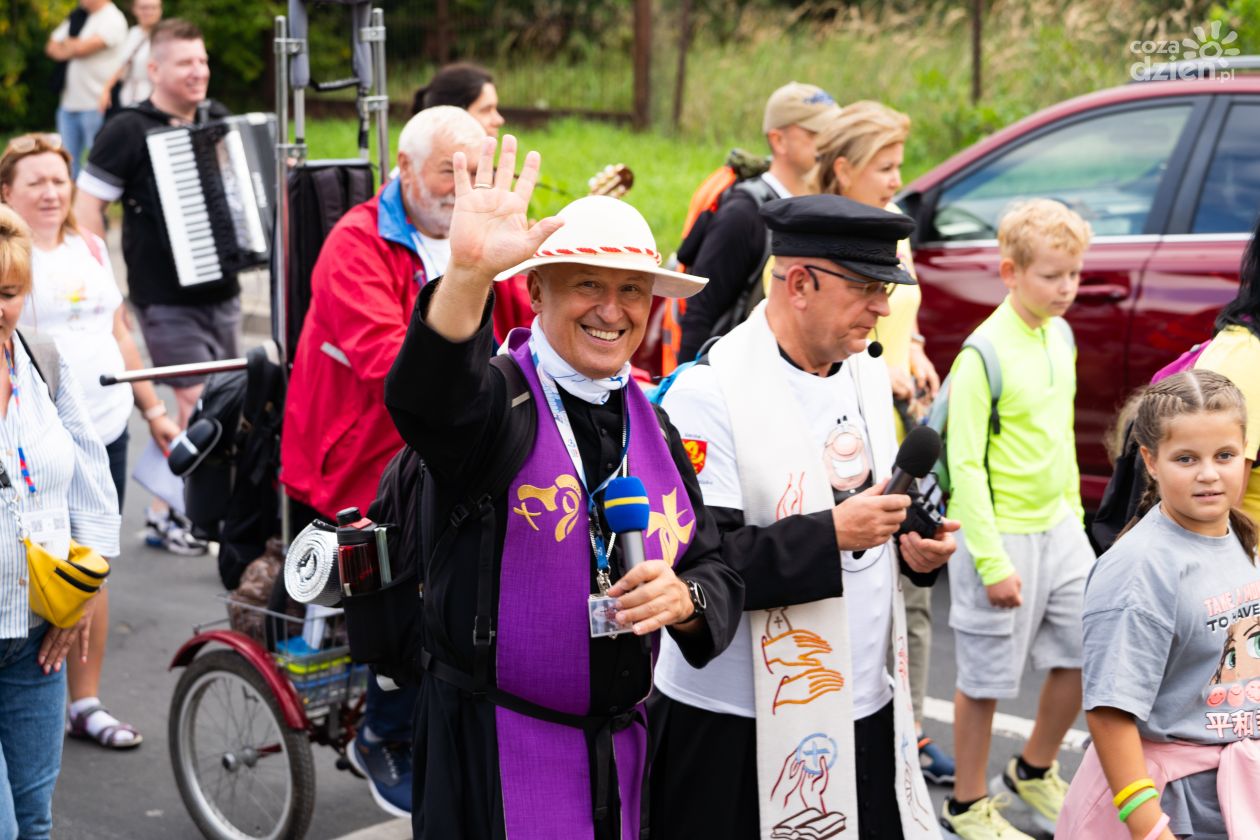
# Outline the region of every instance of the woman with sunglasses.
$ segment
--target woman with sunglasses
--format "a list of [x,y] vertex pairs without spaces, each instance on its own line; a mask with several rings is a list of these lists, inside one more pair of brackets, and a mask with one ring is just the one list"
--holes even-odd
[[[911,118],[875,101],[860,101],[851,104],[817,137],[817,164],[814,176],[816,192],[840,195],[870,206],[901,212],[892,200],[902,185],[900,171]],[[890,314],[878,320],[873,335],[882,345],[891,380],[899,438],[923,417],[940,387],[939,375],[924,351],[924,340],[917,323],[922,294],[918,285],[900,287],[889,299]],[[953,783],[954,760],[922,734],[921,722],[931,643],[930,589],[904,585],[909,644],[908,649],[912,699],[919,736],[919,751],[925,777],[935,784]],[[902,240],[897,249],[898,256],[907,271],[915,275],[909,240]]]
[[[105,449],[92,427],[81,390],[64,356],[54,361],[41,353],[41,369],[32,361],[27,342],[15,331],[31,288],[32,241],[29,227],[11,208],[0,206],[0,375],[0,462],[8,476],[8,487],[0,482],[0,703],[0,837],[46,840],[52,831],[52,794],[60,768],[63,739],[62,710],[67,683],[62,665],[73,642],[79,651],[92,648],[94,625],[89,616],[103,595],[90,599],[84,617],[69,629],[53,627],[30,611],[26,559],[13,509],[20,510],[23,527],[50,552],[66,555],[70,538],[109,557],[118,554],[120,522]],[[46,366],[58,364],[55,395],[44,376],[54,379]]]
[[[0,199],[14,209],[30,227],[33,243],[32,284],[21,320],[22,328],[52,337],[83,388],[86,408],[96,432],[105,443],[120,512],[124,495],[128,437],[127,426],[133,402],[142,412],[158,445],[166,449],[179,432],[150,382],[134,383],[131,388],[99,385],[100,375],[144,366],[125,319],[122,300],[103,241],[76,226],[72,211],[75,187],[70,177],[70,159],[56,135],[28,134],[12,139],[0,160]],[[132,748],[142,742],[138,730],[116,719],[99,702],[99,685],[108,632],[108,589],[98,599],[86,664],[72,661],[69,676],[70,709],[67,730],[70,736],[91,739],[109,748]]]

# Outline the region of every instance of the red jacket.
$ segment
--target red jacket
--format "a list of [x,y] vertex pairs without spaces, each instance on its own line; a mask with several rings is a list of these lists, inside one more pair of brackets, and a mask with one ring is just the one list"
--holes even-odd
[[[420,258],[400,236],[383,237],[381,228],[391,222],[391,198],[400,205],[397,188],[386,191],[347,212],[332,230],[321,251],[311,279],[311,303],[302,328],[288,389],[281,443],[282,480],[289,495],[327,516],[352,505],[365,511],[375,496],[379,476],[402,442],[384,405],[384,380],[402,344],[419,291],[426,279]],[[378,219],[381,202],[386,201],[385,219]]]

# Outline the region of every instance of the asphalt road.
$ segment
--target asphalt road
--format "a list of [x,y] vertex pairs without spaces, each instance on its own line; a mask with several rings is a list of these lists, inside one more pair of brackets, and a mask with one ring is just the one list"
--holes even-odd
[[[143,840],[147,838],[195,838],[199,835],[178,794],[171,769],[167,731],[168,710],[179,672],[167,669],[173,655],[190,635],[193,624],[223,617],[223,606],[214,597],[220,590],[214,557],[180,557],[146,547],[141,536],[146,494],[133,483],[128,489],[123,529],[123,555],[115,564],[110,584],[112,602],[111,631],[101,696],[106,705],[144,733],[144,745],[129,752],[108,751],[89,743],[68,740],[54,803],[54,835],[61,840]],[[332,750],[314,746],[317,783],[316,807],[308,838],[327,840],[363,830],[361,837],[400,837],[398,825],[383,827],[388,818],[372,802],[364,782],[334,768]],[[953,636],[947,625],[948,587],[943,577],[934,591],[934,654],[931,666],[926,732],[951,753],[953,740],[949,701],[953,698]],[[1040,679],[1028,674],[1020,698],[999,704],[999,713],[1006,715],[995,728],[990,776],[1021,747],[1018,732],[1029,725],[1035,714]],[[135,416],[132,423],[132,464],[146,442],[147,426]],[[1062,756],[1065,779],[1079,765],[1080,749],[1066,749]],[[1020,813],[1011,813],[1012,822],[1038,836]],[[932,789],[938,811],[947,790]],[[1083,718],[1075,726],[1084,731]]]

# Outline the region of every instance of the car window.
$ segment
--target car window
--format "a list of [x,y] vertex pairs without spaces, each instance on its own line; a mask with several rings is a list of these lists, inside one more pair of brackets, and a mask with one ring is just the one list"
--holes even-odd
[[989,159],[944,190],[936,206],[934,226],[940,240],[995,239],[999,219],[1015,201],[1043,196],[1061,201],[1088,220],[1096,235],[1125,235],[1142,233],[1169,157],[1192,109],[1190,104],[1179,104],[1121,111],[1087,119],[1044,134],[997,157]]
[[1255,142],[1260,133],[1260,103],[1233,104],[1228,114],[1205,180],[1191,230],[1195,233],[1250,233],[1260,210],[1260,149]]

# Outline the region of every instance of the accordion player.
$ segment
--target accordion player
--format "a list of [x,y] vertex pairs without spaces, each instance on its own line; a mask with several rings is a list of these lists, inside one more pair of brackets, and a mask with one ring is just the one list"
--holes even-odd
[[155,129],[145,135],[180,286],[184,287],[221,280],[224,276],[270,261],[274,219],[276,117],[272,114],[250,113],[196,125]]

